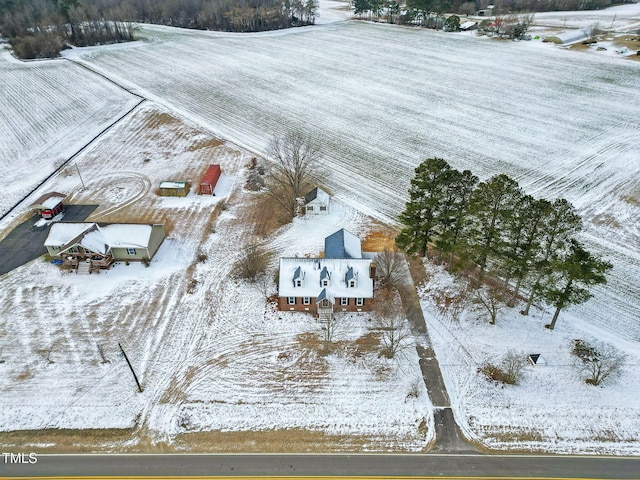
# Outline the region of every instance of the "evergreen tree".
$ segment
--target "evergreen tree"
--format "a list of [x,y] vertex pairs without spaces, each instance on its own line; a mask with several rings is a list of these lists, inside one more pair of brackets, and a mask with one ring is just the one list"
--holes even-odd
[[554,274],[549,277],[549,282],[544,288],[544,298],[556,308],[549,328],[553,330],[561,310],[569,306],[583,303],[593,296],[586,287],[606,283],[606,272],[612,268],[612,264],[593,255],[589,252],[575,239],[570,239],[568,251],[566,255],[554,262],[553,268]]
[[437,158],[429,158],[420,164],[415,170],[415,176],[411,181],[409,192],[410,199],[404,211],[400,216],[400,220],[405,226],[396,239],[398,247],[410,253],[418,252],[423,257],[426,253],[428,244],[432,239],[442,211],[444,202],[444,193],[443,184],[448,175],[451,168],[445,160]]
[[354,14],[362,17],[366,13],[370,13],[372,9],[372,5],[371,0],[353,0]]
[[523,280],[531,274],[536,256],[542,247],[544,232],[542,227],[545,220],[552,212],[552,203],[542,198],[537,200],[529,195],[524,195],[517,204],[512,217],[507,220],[506,243],[502,258],[503,262],[502,266],[506,284],[513,280],[515,284],[511,298],[508,303],[512,306],[518,295]]
[[470,217],[470,227],[466,240],[469,254],[480,269],[481,277],[484,276],[489,258],[496,260],[500,263],[505,249],[505,233],[509,221],[513,218],[516,206],[523,194],[516,181],[504,174],[491,177],[488,181],[480,183],[471,196],[469,209]]
[[462,172],[452,169],[447,172],[444,190],[444,198],[442,210],[439,216],[437,227],[437,237],[434,244],[441,254],[448,254],[448,270],[451,271],[454,256],[457,252],[459,241],[468,223],[469,207],[469,200],[479,179],[468,170]]
[[545,278],[551,275],[553,271],[552,266],[556,258],[565,252],[573,235],[579,232],[582,227],[581,218],[571,203],[564,199],[556,199],[552,204],[548,215],[544,216],[540,225],[542,239],[540,248],[532,259],[531,273],[533,277],[529,283],[529,295],[525,309],[522,313],[527,316],[532,303],[539,294]]

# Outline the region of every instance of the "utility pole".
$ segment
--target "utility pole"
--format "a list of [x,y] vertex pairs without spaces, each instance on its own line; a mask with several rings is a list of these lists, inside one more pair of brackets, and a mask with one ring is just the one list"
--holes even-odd
[[77,162],[75,165],[80,179],[82,184],[83,190],[86,189],[85,186],[85,185],[81,176],[79,168],[77,164]]
[[119,348],[120,348],[127,363],[132,373],[138,387],[139,392],[142,393],[143,390],[138,379],[134,370],[123,348],[119,342],[118,344]]
[[613,27],[616,17],[617,14],[614,14],[614,17],[613,17],[609,31],[609,34],[613,33]]

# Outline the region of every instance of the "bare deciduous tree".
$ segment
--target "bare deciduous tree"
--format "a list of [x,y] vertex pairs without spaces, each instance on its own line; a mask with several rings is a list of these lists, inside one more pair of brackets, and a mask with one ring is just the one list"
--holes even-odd
[[264,275],[271,259],[271,253],[256,244],[250,244],[242,254],[241,258],[236,262],[235,269],[235,274],[236,278],[241,278],[249,281],[253,283],[257,281],[260,276]]
[[502,361],[503,371],[504,369],[506,383],[513,385],[517,385],[522,378],[526,364],[526,358],[524,353],[513,350],[509,350]]
[[486,361],[478,368],[478,372],[483,374],[490,380],[511,385],[517,385],[522,378],[526,363],[524,354],[510,350],[505,356],[499,365]]
[[395,248],[385,248],[376,255],[375,263],[376,263],[377,274],[380,280],[382,286],[396,286],[401,279],[403,270],[403,255]]
[[266,271],[265,272],[257,276],[253,283],[255,287],[264,297],[270,297],[274,292],[275,283],[273,279],[273,275]]
[[589,43],[596,43],[597,41],[598,35],[600,31],[600,26],[598,22],[596,22],[592,24],[585,28],[585,31],[587,35],[587,40],[585,40]]
[[382,354],[388,358],[394,358],[397,353],[409,345],[407,341],[411,337],[411,333],[407,325],[399,293],[394,287],[389,287],[380,290],[376,297],[373,311],[376,327],[380,335],[380,340],[383,347]]
[[482,315],[487,314],[489,315],[489,322],[491,325],[495,325],[499,312],[506,306],[509,297],[501,286],[487,285],[489,286],[481,286],[474,291],[472,295],[472,300],[478,310],[482,311]]
[[333,341],[334,336],[340,325],[339,317],[335,315],[330,315],[332,316],[320,318],[319,321],[322,333],[324,350],[326,353],[330,352]]
[[295,217],[298,207],[298,198],[302,197],[310,187],[318,167],[320,152],[319,144],[315,139],[300,132],[290,132],[281,137],[274,137],[267,148],[266,154],[273,162],[266,180],[267,191],[285,210],[291,218]]
[[571,353],[576,356],[578,360],[578,367],[587,375],[584,382],[596,386],[600,385],[607,379],[617,377],[625,360],[625,355],[610,345],[599,342],[591,344],[581,340],[574,340],[574,345]]

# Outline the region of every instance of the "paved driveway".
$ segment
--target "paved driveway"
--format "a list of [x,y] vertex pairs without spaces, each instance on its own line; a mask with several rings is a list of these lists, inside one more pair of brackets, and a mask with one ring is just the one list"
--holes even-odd
[[[46,249],[43,245],[49,233],[50,223],[40,227],[33,226],[41,218],[37,215],[35,215],[14,229],[0,244],[0,276],[46,253]],[[83,222],[99,205],[66,205],[63,220],[66,222]]]

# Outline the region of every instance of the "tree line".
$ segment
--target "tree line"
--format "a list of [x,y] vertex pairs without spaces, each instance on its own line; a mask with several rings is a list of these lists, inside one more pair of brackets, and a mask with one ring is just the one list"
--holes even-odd
[[588,10],[604,8],[615,4],[614,0],[499,0],[495,1],[483,0],[472,1],[464,0],[407,0],[403,2],[396,0],[352,0],[352,7],[356,16],[370,20],[382,20],[391,23],[416,24],[430,28],[442,29],[444,25],[444,13],[451,13],[461,15],[475,15],[478,10],[485,9],[489,4],[493,5],[493,14],[501,16],[518,13],[528,13],[548,11]]
[[468,170],[460,171],[453,169],[444,159],[428,158],[417,167],[409,189],[409,200],[399,218],[404,227],[396,238],[397,246],[407,252],[425,256],[430,248],[435,249],[440,260],[447,263],[450,272],[456,266],[477,271],[477,281],[481,283],[487,274],[496,279],[501,279],[504,289],[510,289],[509,304],[515,303],[524,288],[527,292],[525,308],[522,313],[526,315],[535,300],[544,300],[556,309],[549,328],[554,329],[560,311],[571,305],[582,303],[591,297],[589,286],[605,283],[607,271],[613,267],[610,263],[589,252],[576,237],[582,228],[582,219],[573,206],[565,199],[548,200],[535,198],[525,193],[515,180],[504,174],[494,176],[482,183]]
[[8,38],[16,55],[21,58],[40,58],[55,57],[67,45],[84,46],[133,40],[136,23],[152,23],[187,28],[247,32],[270,30],[315,23],[317,5],[313,0],[103,0],[0,0],[0,33]]

